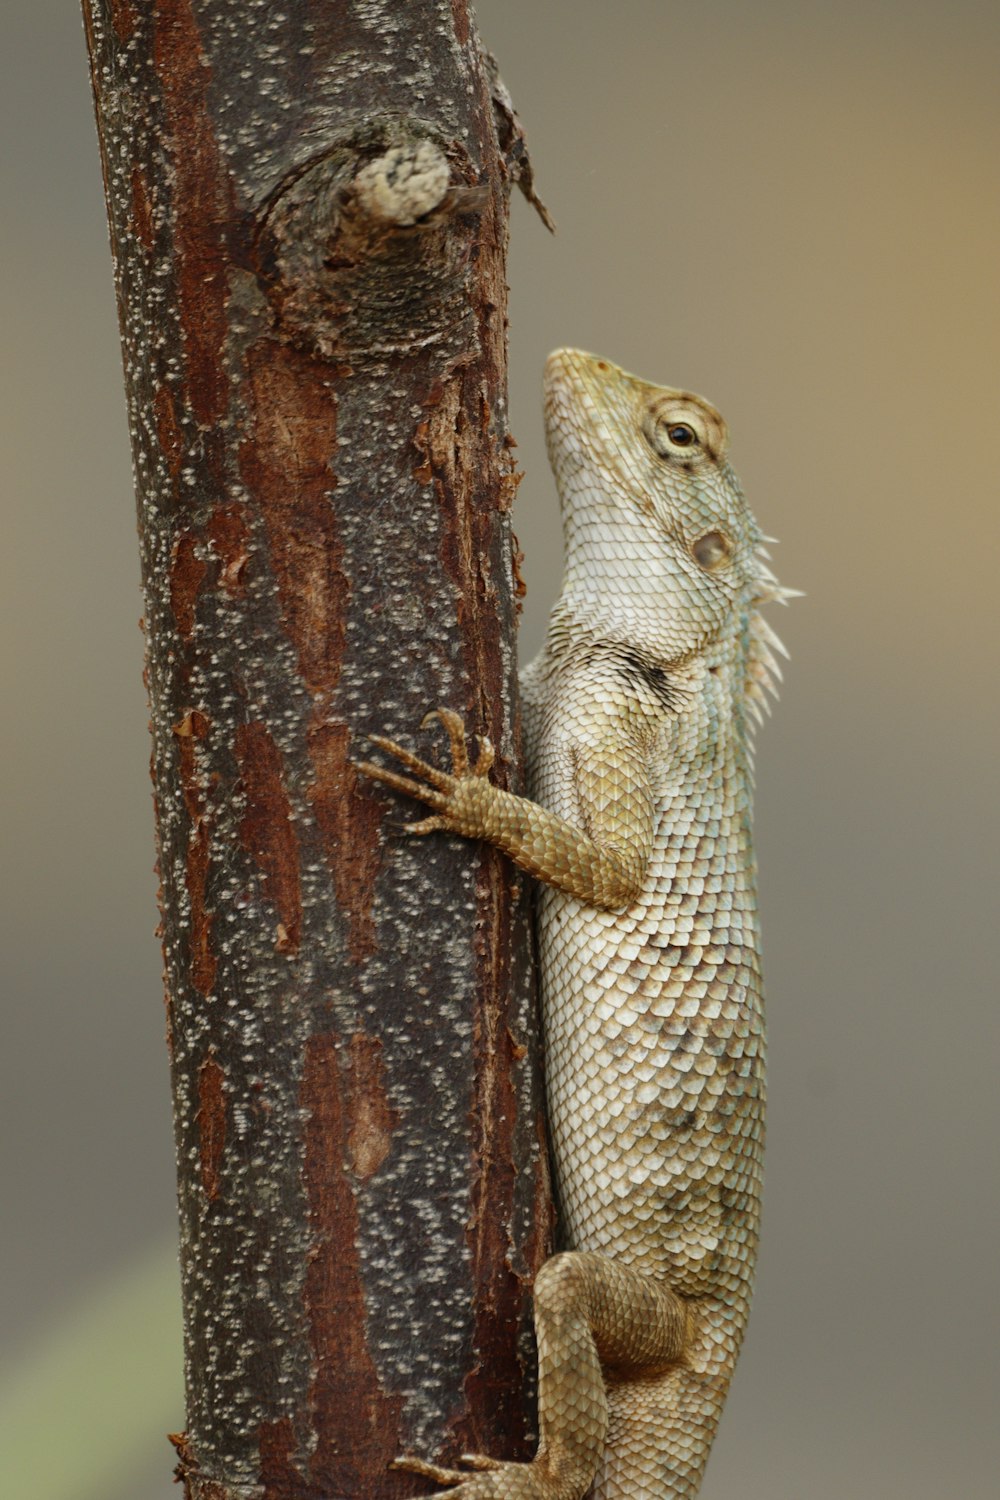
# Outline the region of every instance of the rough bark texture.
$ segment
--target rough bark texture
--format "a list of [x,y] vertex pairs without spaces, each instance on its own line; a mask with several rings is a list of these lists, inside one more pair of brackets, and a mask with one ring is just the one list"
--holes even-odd
[[468,1447],[516,1452],[526,1446],[527,1285],[544,1254],[548,1217],[524,888],[493,852],[446,839],[411,845],[386,819],[409,816],[361,783],[351,766],[371,729],[409,738],[431,706],[449,704],[496,741],[501,778],[515,775],[514,591],[509,506],[516,485],[505,423],[505,256],[509,181],[531,185],[520,134],[461,0],[289,0],[84,0],[120,308],[140,522],[170,1051],[175,1100],[188,1384],[187,1434],[177,1440],[187,1495],[201,1499],[403,1496],[423,1486],[385,1466],[406,1448],[451,1457]]

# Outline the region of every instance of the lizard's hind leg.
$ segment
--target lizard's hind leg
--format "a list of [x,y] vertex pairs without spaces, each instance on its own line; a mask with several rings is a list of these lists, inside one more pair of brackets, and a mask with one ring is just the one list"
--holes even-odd
[[[675,1369],[689,1339],[689,1305],[664,1283],[595,1252],[567,1252],[553,1257],[542,1269],[535,1283],[535,1318],[539,1363],[539,1449],[536,1462],[544,1462],[554,1474],[574,1475],[573,1494],[583,1494],[598,1470],[602,1457],[612,1445],[611,1427],[621,1425],[615,1392],[624,1382],[642,1389]],[[634,1487],[626,1493],[635,1500],[644,1492]]]
[[682,1389],[693,1384],[688,1370],[676,1368],[654,1379],[610,1383],[608,1392],[609,1416],[608,1442],[592,1492],[592,1500],[692,1500],[698,1490],[722,1401],[707,1392],[699,1407],[697,1424],[685,1420],[680,1397]]
[[697,1495],[732,1374],[738,1342],[726,1306],[709,1297],[688,1302],[689,1332],[684,1357],[659,1376],[617,1379],[609,1371],[608,1390],[609,1424],[603,1459],[592,1492],[592,1500],[692,1500]]
[[[685,1348],[689,1318],[687,1304],[665,1284],[593,1252],[565,1252],[550,1259],[541,1269],[534,1287],[534,1310],[539,1362],[539,1448],[531,1464],[502,1463],[479,1455],[467,1455],[462,1461],[479,1472],[469,1474],[406,1457],[395,1464],[447,1485],[464,1500],[581,1500],[596,1475],[607,1444],[609,1417],[608,1389],[618,1380],[641,1376],[651,1381],[672,1367]],[[656,1491],[615,1491],[636,1500]]]

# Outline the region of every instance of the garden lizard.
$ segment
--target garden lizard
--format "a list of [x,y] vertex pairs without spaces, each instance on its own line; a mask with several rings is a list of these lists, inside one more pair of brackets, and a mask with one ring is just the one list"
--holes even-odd
[[539,1364],[539,1445],[530,1464],[467,1454],[458,1470],[410,1457],[397,1461],[466,1500],[579,1500],[592,1484],[594,1500],[688,1500],[698,1488],[746,1325],[758,1235],[764,1108],[764,1033],[751,818],[753,726],[779,673],[773,652],[784,649],[759,612],[763,603],[788,599],[769,568],[764,541],[727,459],[727,426],[699,395],[651,385],[592,355],[562,349],[548,358],[545,379],[546,438],[562,504],[567,567],[544,649],[522,674],[529,799],[503,791],[487,779],[494,752],[484,739],[470,765],[463,721],[451,710],[436,710],[449,739],[452,769],[446,773],[381,735],[373,741],[406,771],[363,763],[369,777],[422,800],[432,811],[409,832],[443,830],[490,842],[540,881],[537,915],[549,1117],[563,1249],[544,1264],[533,1289]]

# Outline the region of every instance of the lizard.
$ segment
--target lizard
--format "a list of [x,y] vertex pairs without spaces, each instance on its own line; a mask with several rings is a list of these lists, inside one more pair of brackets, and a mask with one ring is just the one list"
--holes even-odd
[[546,439],[562,508],[566,566],[545,646],[521,674],[528,797],[508,793],[488,779],[495,753],[486,737],[470,759],[463,718],[447,708],[434,710],[450,741],[451,771],[442,770],[384,735],[369,738],[398,764],[359,763],[368,778],[422,801],[429,812],[408,833],[447,832],[490,842],[538,880],[537,924],[548,1113],[562,1248],[542,1265],[532,1290],[538,1355],[538,1448],[528,1464],[469,1454],[454,1469],[407,1455],[395,1464],[446,1487],[460,1500],[687,1500],[697,1492],[746,1327],[758,1241],[764,1128],[765,1045],[752,819],[754,729],[781,674],[774,653],[788,655],[759,610],[796,592],[778,584],[760,531],[729,463],[727,425],[712,405],[691,392],[652,385],[591,354],[563,348],[548,357],[544,381]]

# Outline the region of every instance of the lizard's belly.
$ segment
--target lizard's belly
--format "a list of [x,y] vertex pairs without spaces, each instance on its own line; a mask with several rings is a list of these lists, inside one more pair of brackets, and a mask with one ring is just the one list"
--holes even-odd
[[568,1248],[601,1250],[637,1268],[668,1278],[684,1294],[745,1298],[756,1250],[763,1146],[764,1045],[753,872],[713,874],[710,862],[676,897],[670,875],[651,870],[645,894],[626,915],[602,913],[551,889],[542,893],[539,912],[549,1113],[564,1242]]

